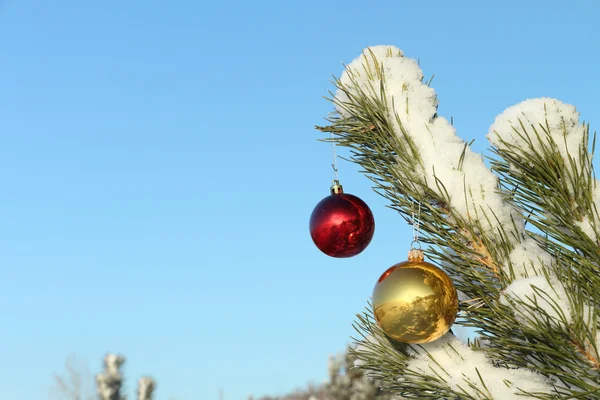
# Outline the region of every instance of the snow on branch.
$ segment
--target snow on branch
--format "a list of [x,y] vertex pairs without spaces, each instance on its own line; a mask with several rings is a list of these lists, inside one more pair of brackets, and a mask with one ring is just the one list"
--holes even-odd
[[527,237],[515,246],[509,255],[509,260],[510,266],[506,264],[505,268],[507,269],[511,268],[516,279],[542,275],[544,270],[554,262],[554,258],[550,254],[540,247],[536,241],[529,237]]
[[546,277],[542,276],[537,276],[529,278],[517,279],[503,291],[500,302],[514,309],[516,318],[521,324],[531,326],[536,326],[540,318],[546,318],[549,324],[555,324],[565,326],[573,321],[571,306],[568,296],[561,282],[551,275]]
[[[524,149],[536,149],[540,152],[542,148],[556,146],[559,153],[566,160],[572,157],[577,168],[581,165],[581,161],[579,152],[586,134],[586,127],[579,122],[579,114],[574,106],[562,102],[556,99],[548,98],[537,98],[527,100],[508,108],[498,116],[489,129],[488,138],[491,144],[501,149],[508,144]],[[524,136],[521,132],[521,124],[527,129],[536,129],[540,134]]]
[[454,391],[464,393],[472,398],[515,399],[521,399],[525,393],[550,393],[554,390],[551,382],[542,376],[525,369],[512,369],[495,367],[481,351],[475,351],[452,335],[448,334],[436,341],[428,344],[411,347],[414,356],[408,364],[407,369],[418,374],[429,374],[433,373],[445,381]]
[[[406,384],[405,395],[415,398],[412,394],[416,387],[421,398],[431,398],[436,395],[440,398],[456,396],[473,399],[487,398],[492,399],[520,399],[527,394],[549,395],[555,391],[553,382],[541,375],[526,369],[497,367],[482,351],[476,350],[461,341],[455,336],[449,333],[436,341],[427,344],[407,346],[406,364],[402,368],[402,374],[394,379],[401,388]],[[372,346],[390,346],[383,338],[377,339],[369,334],[357,348],[358,352],[374,352]],[[364,360],[356,359],[354,364],[365,371],[366,376],[374,378],[380,375],[379,371],[371,370],[371,366],[366,364]]]
[[[580,122],[579,115],[575,107],[552,98],[536,98],[527,100],[508,108],[498,116],[490,128],[487,136],[489,141],[505,159],[510,162],[510,171],[516,176],[524,175],[531,176],[529,169],[536,171],[534,183],[547,186],[548,194],[556,194],[552,196],[542,196],[551,201],[561,201],[569,206],[563,207],[573,221],[572,229],[575,225],[594,242],[598,240],[598,215],[597,211],[600,206],[600,188],[592,173],[591,157],[588,151],[588,126]],[[580,235],[569,229],[569,233],[575,236]],[[559,219],[560,224],[565,224],[564,219]]]
[[[424,76],[418,64],[415,60],[404,57],[401,50],[393,46],[376,46],[368,48],[357,58],[349,64],[339,80],[340,86],[335,95],[337,112],[343,117],[352,118],[348,105],[363,94],[379,98],[383,92],[388,114],[387,118],[392,124],[395,133],[400,140],[404,140],[408,136],[416,147],[421,164],[420,171],[415,171],[422,175],[427,186],[436,193],[440,192],[439,182],[443,185],[450,204],[466,221],[477,220],[485,231],[493,236],[501,225],[512,226],[511,215],[514,216],[512,209],[504,203],[502,198],[497,192],[497,178],[485,165],[481,156],[471,151],[468,145],[456,135],[455,128],[445,119],[436,115],[438,102],[435,91],[423,81]],[[481,215],[491,210],[493,214]]]

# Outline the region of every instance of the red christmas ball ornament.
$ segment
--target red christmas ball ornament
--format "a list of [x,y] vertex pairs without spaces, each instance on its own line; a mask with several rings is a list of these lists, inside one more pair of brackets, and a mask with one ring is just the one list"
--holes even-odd
[[362,252],[369,244],[373,238],[375,227],[373,214],[367,204],[359,198],[353,195],[344,193],[339,181],[335,180],[331,189],[331,195],[326,197],[318,203],[311,214],[309,226],[312,239],[316,246],[324,253],[332,257],[341,258],[352,257]]

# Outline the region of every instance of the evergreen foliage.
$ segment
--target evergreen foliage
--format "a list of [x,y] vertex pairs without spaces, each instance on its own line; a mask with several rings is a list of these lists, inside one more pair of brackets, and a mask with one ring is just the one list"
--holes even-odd
[[458,137],[452,124],[437,114],[437,97],[415,61],[407,58],[394,46],[376,46],[365,50],[335,81],[336,91],[329,99],[336,109],[325,126],[316,127],[351,154],[349,160],[360,165],[380,195],[410,223],[417,207],[420,211],[420,227],[427,257],[451,275],[460,296],[458,325],[476,329],[477,339],[464,344],[451,334],[424,346],[389,342],[374,321],[370,304],[356,320],[357,348],[352,353],[362,371],[383,383],[386,389],[404,398],[427,399],[507,399],[527,397],[545,399],[600,399],[600,368],[598,324],[600,270],[599,223],[600,187],[595,179],[592,162],[595,136],[590,150],[589,126],[581,123],[574,107],[549,98],[528,100],[506,110],[496,119],[487,136],[491,143],[490,168],[470,149],[471,144]]

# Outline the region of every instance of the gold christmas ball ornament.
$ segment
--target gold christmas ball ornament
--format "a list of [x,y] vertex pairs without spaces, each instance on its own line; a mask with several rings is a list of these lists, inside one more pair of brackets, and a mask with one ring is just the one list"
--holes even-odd
[[456,318],[458,310],[458,298],[456,289],[448,275],[437,266],[424,261],[423,250],[411,249],[409,253],[409,260],[394,265],[382,274],[375,286],[372,298],[374,315],[378,324],[389,338],[403,343],[418,344],[431,342],[441,337],[449,331]]

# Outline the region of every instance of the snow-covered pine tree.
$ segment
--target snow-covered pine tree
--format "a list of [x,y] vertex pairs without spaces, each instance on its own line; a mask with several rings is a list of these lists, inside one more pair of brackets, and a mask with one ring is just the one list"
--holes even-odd
[[[258,400],[391,400],[397,398],[394,394],[382,390],[379,382],[365,376],[364,372],[353,367],[353,358],[351,354],[352,349],[349,347],[346,352],[339,354],[330,356],[328,368],[329,378],[324,384],[317,386],[312,386],[283,396],[275,397],[268,396],[259,398]],[[251,395],[248,400],[254,399]]]
[[325,400],[391,400],[397,397],[393,394],[382,390],[379,382],[366,377],[363,371],[353,368],[353,358],[351,355],[352,349],[349,347],[346,353],[336,356],[331,356],[329,362],[329,380],[324,386],[323,392]]
[[[124,356],[108,353],[104,359],[104,371],[96,375],[96,379],[98,396],[99,400],[126,400],[126,396],[122,394],[123,376],[121,369],[126,360]],[[157,383],[150,377],[141,377],[138,381],[137,396],[137,400],[152,400],[154,392]]]
[[[92,389],[88,382],[92,380],[87,370],[81,366],[76,366],[74,358],[69,358],[65,364],[68,374],[65,378],[55,374],[56,392],[57,398],[63,400],[90,400],[94,399],[103,400],[126,400],[127,396],[122,391],[124,379],[121,369],[126,360],[124,356],[109,353],[104,357],[103,364],[103,371],[96,375],[96,394],[94,394]],[[143,375],[138,381],[136,400],[153,400],[156,386],[156,381],[152,378]]]
[[357,366],[402,398],[431,399],[491,399],[536,398],[600,399],[598,315],[600,296],[600,220],[599,216],[600,188],[594,176],[588,125],[580,123],[575,107],[550,98],[530,99],[505,110],[490,127],[487,137],[491,144],[490,167],[458,137],[452,124],[437,114],[437,98],[416,62],[391,45],[369,47],[335,80],[336,90],[331,96],[336,111],[328,117],[328,126],[316,127],[340,145],[350,149],[351,160],[361,166],[377,192],[390,201],[389,205],[409,222],[416,203],[420,206],[422,238],[429,259],[449,273],[459,293],[459,315],[456,324],[476,330],[477,339],[464,343],[451,333],[424,345],[390,344],[374,320],[369,305],[354,324],[361,335],[353,355]]

